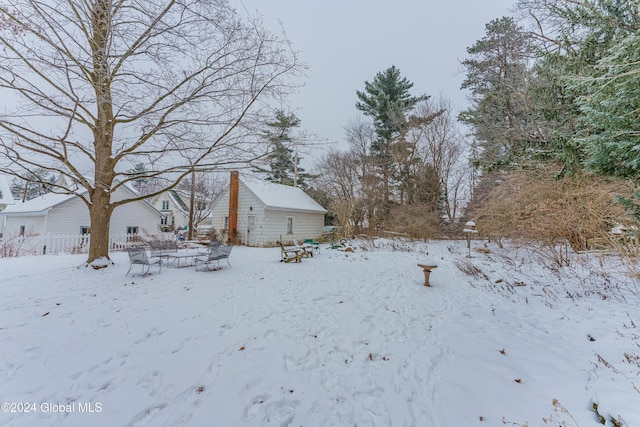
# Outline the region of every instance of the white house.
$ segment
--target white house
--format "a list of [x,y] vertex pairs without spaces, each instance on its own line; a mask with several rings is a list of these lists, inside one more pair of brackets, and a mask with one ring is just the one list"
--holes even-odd
[[2,211],[11,205],[15,204],[15,202],[10,189],[9,183],[5,175],[0,175],[0,211]]
[[248,178],[240,180],[237,172],[232,172],[230,185],[214,203],[212,210],[212,220],[214,228],[233,240],[233,230],[236,229],[236,241],[247,246],[273,247],[280,238],[286,243],[294,239],[302,241],[307,238],[318,238],[322,235],[326,210],[302,190],[298,188]]
[[189,209],[178,193],[174,190],[169,190],[155,197],[151,203],[155,208],[161,212],[163,216],[161,220],[161,224],[164,229],[170,229],[177,230],[189,225]]
[[[68,234],[77,235],[90,233],[90,221],[88,208],[80,198],[75,195],[69,195],[48,193],[42,196],[8,207],[0,213],[0,230],[3,236],[26,236],[54,234]],[[131,234],[158,233],[162,214],[146,201],[136,201],[115,208],[111,218],[110,227],[110,235],[115,236]],[[113,194],[112,199],[117,200],[131,197],[135,192],[124,185]]]

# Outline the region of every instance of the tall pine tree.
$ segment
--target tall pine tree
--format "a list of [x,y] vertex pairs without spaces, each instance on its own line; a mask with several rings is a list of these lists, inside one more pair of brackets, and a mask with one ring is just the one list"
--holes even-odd
[[365,91],[355,91],[359,100],[355,107],[373,120],[377,138],[372,142],[371,151],[379,168],[382,182],[384,200],[387,205],[390,200],[390,186],[395,166],[393,158],[393,153],[395,138],[403,132],[407,125],[407,114],[416,104],[429,98],[428,95],[412,96],[409,91],[414,85],[406,78],[401,76],[400,70],[391,65],[387,70],[377,73],[372,82],[365,81]]
[[466,50],[471,57],[461,62],[466,71],[466,78],[462,84],[462,89],[469,89],[473,106],[461,113],[460,120],[472,127],[475,138],[481,150],[480,159],[481,166],[490,170],[508,165],[530,155],[531,117],[528,107],[530,105],[527,82],[529,76],[528,65],[530,58],[530,44],[528,35],[509,16],[491,21],[486,27],[486,35]]
[[303,189],[307,187],[306,180],[309,176],[299,164],[300,160],[295,150],[290,147],[301,141],[296,141],[292,133],[296,129],[300,127],[301,121],[294,113],[287,114],[284,110],[276,110],[274,120],[266,123],[266,128],[263,133],[264,137],[270,144],[270,152],[267,157],[268,165],[269,168],[255,167],[255,171],[262,173],[267,175],[266,180],[275,183],[292,186],[296,186]]

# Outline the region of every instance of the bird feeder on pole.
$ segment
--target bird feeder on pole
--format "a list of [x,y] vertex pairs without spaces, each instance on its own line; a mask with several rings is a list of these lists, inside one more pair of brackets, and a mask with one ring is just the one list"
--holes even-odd
[[465,225],[465,228],[463,229],[463,233],[465,233],[467,238],[468,258],[471,258],[471,236],[476,233],[478,232],[476,228],[476,224],[472,221],[468,221]]

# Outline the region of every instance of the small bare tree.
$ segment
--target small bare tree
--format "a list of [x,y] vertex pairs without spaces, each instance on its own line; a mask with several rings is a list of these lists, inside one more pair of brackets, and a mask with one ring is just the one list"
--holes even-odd
[[343,153],[335,150],[332,150],[325,154],[318,167],[319,174],[315,180],[317,186],[326,190],[330,196],[331,200],[328,208],[333,211],[343,229],[352,225],[361,225],[363,218],[363,214],[362,209],[358,209],[362,201],[360,188],[361,188],[357,173],[358,157],[352,152]]
[[188,239],[192,239],[196,236],[192,233],[208,218],[212,211],[213,203],[218,196],[223,193],[226,186],[226,182],[222,177],[217,174],[209,172],[193,172],[190,176],[185,178],[176,188],[181,195],[187,195],[189,202],[189,222]]
[[379,159],[371,153],[371,147],[377,137],[375,127],[369,122],[361,119],[352,121],[345,127],[346,139],[350,146],[349,155],[351,164],[354,169],[352,173],[357,180],[355,189],[360,200],[361,223],[365,224],[370,229],[377,229],[384,219],[384,212],[386,205],[383,177],[378,173],[380,169]]
[[[148,0],[144,1],[112,0],[61,0],[53,2],[34,0],[6,0],[0,8],[0,95],[5,106],[0,115],[0,171],[15,175],[39,168],[64,175],[68,185],[53,186],[53,191],[78,195],[89,209],[92,231],[88,262],[109,257],[108,239],[111,214],[118,206],[158,194],[174,187],[190,172],[243,163],[264,155],[265,149],[252,125],[266,116],[260,111],[270,97],[280,97],[293,88],[290,77],[303,69],[286,39],[265,31],[257,17],[241,18],[226,0]],[[161,178],[166,180],[150,194],[114,200],[114,192],[135,180]],[[149,171],[124,172],[140,162],[153,165]]]
[[423,179],[418,181],[418,185],[423,187],[415,190],[426,195],[432,200],[423,200],[431,205],[433,210],[438,210],[443,212],[449,222],[453,222],[457,216],[463,195],[467,164],[465,157],[465,146],[456,120],[453,104],[441,95],[434,100],[430,99],[419,104],[416,108],[411,120],[412,125],[406,137],[415,147],[421,160],[420,164],[416,165],[417,173],[421,173]]

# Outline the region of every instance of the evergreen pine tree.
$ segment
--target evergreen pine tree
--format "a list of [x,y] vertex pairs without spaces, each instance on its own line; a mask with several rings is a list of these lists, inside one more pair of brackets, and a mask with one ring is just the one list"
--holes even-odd
[[[134,167],[125,171],[129,174],[134,175],[146,175],[147,169],[144,163],[137,163]],[[142,193],[145,185],[150,179],[144,178],[138,178],[133,180],[133,186],[138,192]]]
[[38,168],[32,171],[25,172],[20,178],[14,178],[11,184],[11,191],[14,198],[24,201],[29,200],[47,193],[51,191],[51,190],[48,184],[55,182],[55,176],[50,172],[42,168]]
[[384,200],[388,205],[390,198],[390,181],[395,169],[393,155],[394,138],[403,132],[407,124],[407,114],[416,104],[429,98],[428,95],[412,96],[409,91],[414,85],[405,77],[401,77],[400,70],[391,65],[387,70],[377,73],[372,82],[365,81],[365,91],[355,91],[359,100],[356,104],[356,108],[373,119],[377,139],[371,143],[371,153],[376,158],[382,179]]
[[298,187],[303,189],[307,187],[306,180],[309,176],[299,164],[301,159],[294,150],[290,147],[295,144],[294,138],[291,134],[296,128],[300,127],[301,121],[294,113],[287,114],[284,110],[277,110],[275,114],[274,120],[266,123],[267,129],[262,133],[270,145],[270,152],[267,157],[268,164],[269,168],[255,167],[254,170],[267,175],[266,180],[272,182],[285,185],[293,186],[295,182]]
[[460,120],[472,127],[474,135],[481,149],[480,158],[481,165],[488,170],[503,167],[519,160],[530,156],[531,116],[528,106],[530,105],[527,82],[529,76],[528,63],[530,56],[529,36],[509,17],[504,17],[492,21],[486,25],[486,35],[466,50],[471,57],[461,62],[467,73],[461,89],[469,89],[473,106],[460,114]]

